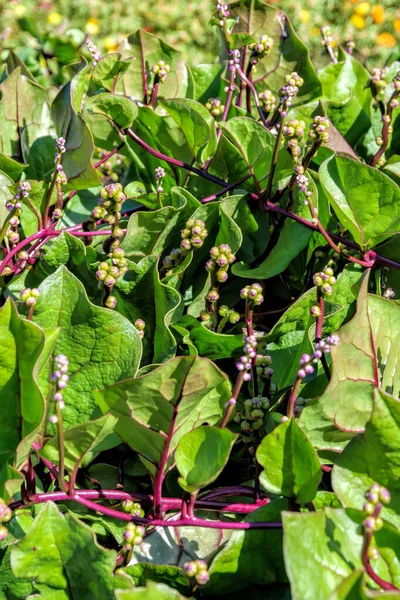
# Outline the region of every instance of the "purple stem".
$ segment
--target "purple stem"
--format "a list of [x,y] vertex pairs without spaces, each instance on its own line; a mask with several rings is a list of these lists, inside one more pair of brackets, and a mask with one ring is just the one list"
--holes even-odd
[[219,191],[212,195],[202,199],[200,202],[204,204],[214,200],[228,192],[237,187],[251,177],[251,174],[248,174],[239,181],[235,183],[228,185],[224,189]]
[[184,162],[170,157],[156,150],[150,146],[143,140],[139,137],[129,128],[123,132],[128,135],[140,146],[144,149],[150,154],[168,163],[187,170],[196,174],[212,182],[225,187],[227,186],[226,182],[210,174]]
[[[86,501],[99,500],[132,500],[144,503],[152,503],[154,500],[154,496],[140,493],[130,494],[120,490],[74,490],[74,495],[72,498],[68,493],[61,491],[36,494],[31,500],[29,505],[44,503],[50,501],[58,502],[60,501],[75,500],[77,501],[82,499]],[[196,501],[194,508],[222,512],[244,514],[249,514],[258,508],[270,502],[269,498],[262,498],[255,504],[220,502],[212,500],[201,499]],[[181,498],[162,498],[162,502],[164,510],[180,510],[182,502]],[[94,510],[100,511],[108,514],[109,507],[105,507],[99,504],[92,502],[95,507]],[[12,510],[23,507],[27,505],[22,501],[18,501],[10,504]],[[111,509],[118,513],[118,518],[131,521],[131,517],[125,513]],[[242,492],[238,488],[237,495],[249,495],[245,487],[246,493]],[[252,495],[254,493],[254,489],[250,487]]]

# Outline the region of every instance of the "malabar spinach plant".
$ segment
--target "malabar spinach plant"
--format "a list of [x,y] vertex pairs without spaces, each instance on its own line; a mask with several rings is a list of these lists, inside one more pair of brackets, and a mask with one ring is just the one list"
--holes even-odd
[[227,598],[340,600],[400,597],[400,304],[400,110],[400,61],[369,71],[351,54],[355,46],[334,49],[328,28],[321,29],[325,65],[316,73],[305,44],[298,38],[285,14],[260,0],[218,1],[210,22],[221,37],[221,51],[214,63],[191,67],[175,49],[143,29],[132,34],[112,53],[103,56],[89,38],[80,61],[62,68],[42,86],[14,51],[3,52],[0,112],[0,340],[0,598],[101,599]]

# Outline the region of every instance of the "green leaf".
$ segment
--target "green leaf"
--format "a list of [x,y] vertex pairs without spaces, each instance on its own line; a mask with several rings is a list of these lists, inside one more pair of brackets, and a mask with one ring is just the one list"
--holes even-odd
[[174,239],[179,247],[180,231],[184,226],[186,222],[200,204],[190,193],[183,189],[177,187],[172,189],[171,194],[171,206],[166,206],[156,211],[149,212],[139,211],[133,214],[129,219],[126,235],[121,246],[125,251],[127,257],[135,262],[146,256],[153,254],[159,254],[172,244]]
[[174,99],[172,100],[163,100],[160,104],[174,120],[182,131],[193,154],[194,159],[198,158],[199,151],[209,142],[213,142],[208,146],[207,152],[202,154],[202,162],[211,157],[215,151],[216,145],[215,120],[207,109],[201,104],[195,100],[187,99]]
[[125,129],[131,127],[138,114],[138,109],[136,104],[128,98],[109,93],[101,93],[93,97],[87,106],[87,111],[97,114],[103,114],[118,125],[120,128]]
[[43,598],[56,598],[60,600],[69,600],[73,598],[84,600],[91,600],[95,598],[114,599],[112,580],[112,574],[115,567],[116,552],[100,548],[90,528],[68,514],[64,516],[60,513],[55,504],[49,502],[36,518],[27,536],[14,545],[11,552],[11,564],[14,574],[18,577],[31,578],[34,586]]
[[[283,272],[293,261],[308,245],[313,234],[313,231],[302,224],[290,219],[286,219],[280,232],[278,240],[267,257],[260,265],[253,269],[242,263],[238,263],[233,266],[232,271],[236,276],[256,279],[268,279]],[[309,206],[304,204],[304,195],[296,185],[294,194],[295,202],[291,211],[311,222],[311,215]],[[309,177],[309,189],[313,194],[313,203],[318,208],[318,191],[310,175]]]
[[161,84],[159,90],[159,96],[171,98],[177,97],[184,97],[188,87],[188,69],[181,58],[181,54],[158,37],[141,29],[130,35],[123,40],[118,50],[122,57],[130,59],[129,67],[118,83],[116,89],[117,93],[123,90],[123,94],[141,102],[146,101],[146,91],[150,89],[154,77],[151,73],[151,67],[162,60],[171,67],[165,83]]
[[174,464],[174,451],[184,434],[206,422],[211,425],[218,423],[224,413],[224,404],[229,398],[229,391],[226,381],[226,376],[208,359],[193,357],[179,357],[171,360],[144,376],[123,381],[95,394],[97,400],[104,413],[108,410],[119,419],[115,431],[129,446],[145,458],[152,473],[159,467],[162,453],[167,452],[166,470]]
[[[315,70],[310,60],[309,51],[307,47],[295,33],[288,17],[280,10],[261,0],[245,0],[239,4],[233,3],[229,6],[232,19],[239,18],[234,30],[235,34],[244,32],[249,33],[258,40],[260,36],[266,34],[275,41],[271,52],[267,59],[259,61],[255,78],[259,88],[265,90],[266,84],[277,95],[285,75],[295,71],[304,79],[304,85],[300,87],[296,103],[304,103],[322,95],[322,87]],[[265,80],[268,75],[267,83]]]
[[361,509],[365,501],[364,495],[374,481],[384,486],[391,492],[391,501],[389,505],[384,505],[382,511],[382,517],[399,528],[400,524],[400,407],[399,401],[380,390],[375,390],[373,408],[371,419],[367,424],[364,433],[357,436],[351,441],[338,458],[337,463],[334,467],[332,478],[333,487],[339,498],[345,506]]
[[199,321],[189,314],[181,317],[177,323],[187,329],[191,341],[197,349],[200,355],[215,360],[226,358],[231,358],[239,354],[243,345],[242,334],[231,335],[213,332],[208,329]]
[[400,223],[400,188],[388,177],[376,169],[344,156],[332,156],[321,165],[319,172],[320,180],[340,221],[350,232],[356,241],[364,248],[370,248],[387,239],[399,231]]
[[[311,340],[313,336],[313,330],[315,326],[315,320],[310,314],[310,309],[316,302],[316,289],[312,288],[300,297],[282,316],[267,336],[267,350],[273,359],[274,370],[273,381],[280,389],[293,385],[297,372],[300,358],[302,354],[312,352]],[[327,298],[325,303],[324,336],[335,332],[353,313],[352,308],[356,295],[354,288],[360,279],[362,272],[358,266],[354,265],[345,267],[333,288],[333,293],[331,297]]]
[[138,264],[130,263],[129,271],[117,281],[113,291],[116,298],[119,312],[132,322],[139,318],[143,319],[146,324],[145,335],[143,341],[143,364],[160,363],[176,355],[176,341],[171,331],[170,326],[179,307],[181,300],[179,293],[172,287],[160,280],[157,256],[149,256],[142,259]]
[[58,136],[62,136],[66,141],[66,151],[63,155],[62,165],[68,179],[68,183],[65,189],[82,189],[99,186],[99,179],[97,173],[90,161],[93,153],[94,147],[92,136],[87,126],[81,117],[77,115],[71,103],[71,93],[72,95],[71,83],[67,83],[60,91],[56,97],[52,105],[52,117],[56,125]]
[[146,585],[146,587],[139,587],[132,590],[117,590],[115,592],[117,600],[185,600],[186,597],[182,596],[179,592],[162,583],[157,583],[149,581]]
[[224,83],[222,80],[222,74],[224,73],[225,67],[217,63],[212,64],[200,64],[192,67],[192,72],[195,84],[194,99],[204,104],[212,97],[217,98],[223,94]]
[[[97,447],[101,445],[112,432],[116,423],[116,419],[111,415],[106,415],[94,421],[89,421],[71,428],[64,433],[64,445],[65,467],[70,473],[81,465],[85,465],[89,454],[95,452]],[[44,447],[40,450],[39,455],[54,463],[59,463],[58,438],[58,434],[46,443]]]
[[340,52],[339,62],[325,66],[318,74],[324,89],[324,103],[328,116],[333,124],[344,137],[350,145],[354,147],[360,139],[367,131],[371,124],[371,93],[369,86],[370,74],[357,60],[346,52]]
[[379,387],[397,397],[400,391],[398,358],[400,346],[399,328],[400,324],[400,307],[388,300],[367,294],[368,278],[365,278],[359,295],[356,316],[338,331],[340,345],[332,350],[333,371],[330,383],[320,400],[323,409],[328,418],[333,419],[338,427],[346,431],[358,432],[362,431],[371,414],[374,387]]
[[284,544],[285,565],[290,582],[293,600],[328,600],[332,592],[356,569],[361,569],[361,555],[363,543],[362,533],[357,524],[345,510],[325,508],[325,510],[306,514],[283,512]]
[[53,133],[53,125],[50,118],[50,112],[47,91],[21,73],[21,67],[16,67],[0,86],[2,97],[0,104],[0,151],[4,154],[23,162],[28,162],[29,147],[36,139]]
[[300,427],[304,432],[314,447],[319,450],[331,450],[341,452],[352,438],[356,435],[351,432],[344,431],[335,426],[334,422],[326,416],[323,405],[319,397],[303,408],[301,412],[300,418],[298,423]]
[[[210,580],[203,592],[208,596],[213,597],[243,589],[252,584],[262,586],[276,582],[287,582],[282,551],[282,529],[267,529],[265,530],[248,530],[234,531],[226,545],[218,553],[209,567]],[[281,511],[287,509],[287,500],[279,499],[254,511],[243,520],[247,522],[281,522]]]
[[66,404],[63,415],[65,424],[67,428],[99,415],[93,395],[93,390],[100,387],[105,387],[121,379],[135,374],[140,363],[141,345],[136,328],[121,315],[108,309],[95,306],[89,302],[83,286],[65,267],[61,266],[56,272],[48,277],[40,286],[41,295],[36,304],[33,320],[44,328],[60,327],[60,334],[54,350],[54,355],[61,353],[66,355],[70,361],[69,368],[70,379],[63,395]]
[[264,470],[260,473],[260,482],[270,492],[292,498],[299,504],[306,504],[314,499],[322,476],[320,461],[316,452],[304,433],[293,418],[279,425],[263,439],[257,450],[257,460]]
[[129,67],[131,61],[125,60],[120,60],[122,54],[116,53],[111,53],[102,57],[93,69],[92,76],[92,81],[109,91],[112,91],[116,78],[120,77]]
[[125,570],[134,580],[136,586],[144,586],[149,581],[156,583],[163,583],[167,585],[171,585],[179,591],[183,593],[189,592],[189,580],[187,576],[180,567],[173,565],[160,565],[143,562],[137,562],[139,563],[129,565]]
[[[230,538],[231,530],[220,530],[209,528],[200,528],[193,525],[175,528],[171,519],[171,527],[153,528],[144,539],[142,545],[135,547],[132,563],[149,564],[154,567],[178,566],[182,569],[185,562],[200,559],[208,561],[214,556],[217,549],[221,547]],[[196,510],[196,516],[214,521],[218,518],[216,512]],[[232,520],[221,515],[221,520]],[[126,572],[131,573],[129,566]]]
[[[15,484],[7,485],[7,481],[19,476],[12,469],[13,463],[18,467],[26,458],[35,434],[38,430],[44,415],[44,399],[39,389],[37,381],[38,372],[37,364],[44,347],[45,338],[44,333],[40,328],[29,321],[20,318],[12,301],[8,300],[0,312],[0,342],[2,350],[0,362],[0,419],[2,434],[0,438],[0,497],[9,497],[14,491],[14,487],[18,488],[18,479]],[[21,445],[17,453],[18,444],[28,435],[27,444]]]
[[0,153],[0,171],[5,172],[9,178],[15,182],[19,180],[23,171],[26,169],[26,165],[21,164],[14,160]]
[[[260,123],[247,117],[235,117],[224,123],[219,124],[224,136],[229,140],[240,153],[247,166],[248,172],[252,175],[255,185],[261,189],[265,187],[268,175],[271,167],[272,155],[275,144],[275,137]],[[286,151],[280,151],[281,160],[278,164],[274,178],[275,182],[281,173],[282,167],[286,170],[292,161],[287,159],[288,155]]]
[[233,445],[237,439],[238,435],[231,432],[227,428],[205,427],[200,427],[185,434],[181,439],[175,453],[176,466],[181,476],[178,481],[183,489],[188,492],[192,493],[200,489],[213,482],[221,473],[229,458]]

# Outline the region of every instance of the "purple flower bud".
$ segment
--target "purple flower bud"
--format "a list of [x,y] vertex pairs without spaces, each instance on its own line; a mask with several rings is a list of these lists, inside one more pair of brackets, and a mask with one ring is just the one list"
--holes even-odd
[[302,379],[306,377],[306,371],[303,369],[299,369],[297,374],[298,378]]

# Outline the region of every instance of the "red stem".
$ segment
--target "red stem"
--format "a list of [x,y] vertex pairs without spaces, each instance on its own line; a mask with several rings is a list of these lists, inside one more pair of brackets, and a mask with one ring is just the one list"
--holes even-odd
[[[365,532],[364,543],[362,554],[362,562],[366,572],[374,582],[378,584],[381,588],[385,590],[400,591],[397,587],[390,583],[384,580],[375,573],[370,563],[368,553],[371,542],[373,536],[373,532]],[[382,507],[382,503],[378,503],[375,508],[374,512],[372,516],[374,518],[378,517]]]
[[229,421],[238,397],[239,393],[244,381],[244,371],[240,371],[238,375],[236,380],[235,385],[230,401],[228,401],[228,405],[224,416],[220,424],[220,428],[224,428]]

